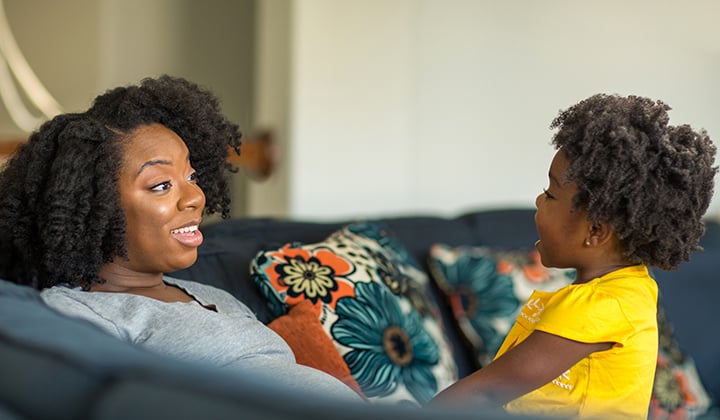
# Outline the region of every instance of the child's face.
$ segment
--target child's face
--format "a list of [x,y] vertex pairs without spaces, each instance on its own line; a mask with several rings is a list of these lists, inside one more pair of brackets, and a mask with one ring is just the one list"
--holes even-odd
[[549,172],[549,186],[536,199],[536,208],[535,221],[539,239],[536,244],[542,262],[546,267],[567,268],[579,268],[582,264],[581,252],[589,233],[588,215],[586,211],[579,209],[572,210],[573,198],[579,191],[575,182],[565,183],[565,176],[570,164],[563,150],[559,150],[553,158]]

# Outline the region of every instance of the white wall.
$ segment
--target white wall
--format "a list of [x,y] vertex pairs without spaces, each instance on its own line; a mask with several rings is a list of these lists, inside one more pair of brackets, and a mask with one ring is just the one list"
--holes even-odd
[[[294,0],[290,8],[289,114],[285,129],[284,182],[255,186],[254,195],[287,193],[289,216],[308,218],[333,218],[427,212],[453,214],[470,209],[514,205],[530,206],[546,181],[547,168],[552,155],[550,123],[559,110],[597,92],[636,94],[664,100],[672,106],[671,121],[706,128],[716,143],[720,145],[720,24],[720,1],[704,0],[690,2],[646,0],[626,1],[358,0]],[[253,209],[253,213],[278,213],[278,207]],[[712,212],[720,213],[720,192],[716,192]]]

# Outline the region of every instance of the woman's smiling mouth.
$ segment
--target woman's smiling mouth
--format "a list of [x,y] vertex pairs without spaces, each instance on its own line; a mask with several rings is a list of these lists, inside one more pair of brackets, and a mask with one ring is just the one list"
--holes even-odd
[[197,224],[187,226],[180,228],[171,230],[170,233],[173,237],[181,243],[186,246],[192,247],[196,247],[202,244],[203,240],[203,236]]

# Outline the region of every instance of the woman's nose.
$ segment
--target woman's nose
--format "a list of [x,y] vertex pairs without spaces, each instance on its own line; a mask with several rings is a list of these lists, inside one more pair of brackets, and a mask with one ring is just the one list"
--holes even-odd
[[205,196],[203,190],[195,183],[186,183],[183,187],[181,196],[178,203],[178,207],[182,210],[188,208],[204,208],[205,204]]

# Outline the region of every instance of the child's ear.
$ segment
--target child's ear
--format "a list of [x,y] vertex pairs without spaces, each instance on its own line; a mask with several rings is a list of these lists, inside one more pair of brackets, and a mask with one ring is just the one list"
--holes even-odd
[[594,247],[606,244],[611,239],[614,234],[614,232],[610,225],[604,221],[598,221],[596,222],[592,222],[589,224],[588,233],[585,241],[585,245]]

